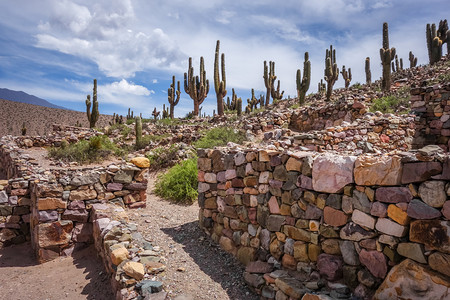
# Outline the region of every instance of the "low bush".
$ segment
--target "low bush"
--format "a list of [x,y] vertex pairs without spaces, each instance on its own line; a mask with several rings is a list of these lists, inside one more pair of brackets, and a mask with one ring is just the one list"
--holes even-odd
[[192,204],[197,199],[198,195],[197,189],[198,185],[197,159],[196,157],[180,162],[182,163],[177,164],[171,168],[165,173],[159,176],[156,182],[154,192],[161,197],[170,200],[181,203],[187,203]]
[[245,141],[245,134],[240,131],[236,131],[232,128],[226,127],[216,127],[206,131],[204,136],[194,143],[195,148],[212,148],[216,146],[225,146],[228,142],[232,142],[238,144],[240,144]]
[[107,158],[111,155],[117,155],[119,156],[124,154],[123,150],[119,149],[106,135],[100,135],[91,138],[90,140],[83,140],[76,143],[70,144],[63,142],[60,147],[51,147],[48,151],[49,157],[69,162],[75,161],[81,164],[101,161]]
[[[397,112],[400,108],[409,106],[409,97],[401,97],[390,95],[389,96],[385,96],[374,100],[372,106],[370,107],[370,111],[372,112],[379,111],[383,113],[392,113]],[[407,111],[403,111],[401,112],[405,112]]]
[[150,168],[153,170],[158,170],[164,168],[170,167],[172,166],[174,161],[176,161],[177,155],[177,150],[178,150],[176,146],[172,144],[169,148],[162,147],[158,147],[151,150],[147,156],[147,157],[150,161]]

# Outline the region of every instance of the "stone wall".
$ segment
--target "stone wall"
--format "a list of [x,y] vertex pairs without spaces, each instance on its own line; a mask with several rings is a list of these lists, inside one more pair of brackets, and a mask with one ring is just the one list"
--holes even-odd
[[[321,293],[337,298],[353,295],[366,299],[370,298],[390,272],[399,276],[389,277],[392,281],[386,280],[375,296],[382,298],[383,292],[396,295],[396,286],[413,297],[444,299],[450,291],[450,200],[450,158],[437,147],[430,147],[415,153],[403,153],[399,155],[378,155],[344,156],[328,153],[299,152],[295,153],[248,149],[231,149],[199,150],[198,154],[200,225],[222,248],[236,256],[246,267],[244,280],[266,299],[299,299],[306,293]],[[418,292],[416,280],[410,280],[414,272],[427,279],[428,285]]]
[[417,115],[416,120],[416,126],[417,126],[415,138],[413,144],[413,148],[419,148],[431,144],[437,144],[447,151],[450,149],[450,84],[445,85],[437,85],[429,87],[411,89],[411,107],[413,112]]

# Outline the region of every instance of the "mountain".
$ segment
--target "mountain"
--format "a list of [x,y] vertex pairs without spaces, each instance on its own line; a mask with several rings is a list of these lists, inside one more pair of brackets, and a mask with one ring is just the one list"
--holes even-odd
[[32,95],[30,95],[22,91],[15,91],[4,88],[0,88],[0,99],[3,99],[18,102],[36,105],[52,108],[62,109],[67,110],[71,110],[64,107],[58,106],[51,103],[46,100],[37,97]]

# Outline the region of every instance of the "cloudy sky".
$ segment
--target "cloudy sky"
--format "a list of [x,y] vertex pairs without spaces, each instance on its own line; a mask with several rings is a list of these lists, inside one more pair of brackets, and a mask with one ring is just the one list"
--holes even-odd
[[[378,79],[381,73],[379,54],[383,21],[389,23],[390,42],[407,66],[409,50],[417,56],[419,64],[426,64],[428,59],[425,38],[426,23],[438,23],[442,19],[450,17],[450,6],[447,0],[371,0],[322,0],[318,1],[294,0],[275,1],[175,0],[20,0],[10,1],[2,0],[0,4],[0,87],[24,91],[70,109],[85,110],[86,95],[92,92],[92,79],[97,77],[100,112],[126,114],[128,107],[148,117],[155,106],[159,109],[167,102],[167,91],[173,74],[183,84],[183,74],[187,69],[188,56],[193,58],[195,74],[198,74],[200,56],[204,56],[206,72],[211,84],[210,92],[203,105],[203,109],[210,114],[216,105],[212,76],[216,39],[221,41],[221,52],[225,53],[228,91],[233,87],[244,101],[250,97],[251,88],[255,88],[257,95],[265,91],[262,77],[264,60],[276,61],[276,74],[286,95],[296,96],[295,78],[296,70],[303,67],[304,52],[309,51],[312,67],[312,79],[309,93],[316,91],[318,83],[323,76],[325,50],[331,43],[336,50],[337,64],[352,68],[353,82],[364,82],[364,60],[368,55],[371,59],[372,79]],[[182,88],[181,101],[175,109],[176,115],[183,116],[193,109],[192,101]],[[342,87],[344,83],[341,75],[335,87]]]

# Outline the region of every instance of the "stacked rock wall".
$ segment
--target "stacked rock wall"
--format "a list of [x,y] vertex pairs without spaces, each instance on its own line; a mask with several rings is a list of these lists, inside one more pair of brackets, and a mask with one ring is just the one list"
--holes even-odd
[[[425,151],[415,154],[372,156],[342,156],[329,153],[320,154],[308,152],[284,153],[273,151],[245,149],[241,150],[198,150],[199,186],[200,226],[224,249],[233,254],[246,266],[245,281],[266,299],[285,299],[289,296],[296,299],[309,292],[327,293],[334,298],[348,296],[352,290],[355,296],[370,298],[392,268],[391,272],[399,272],[395,266],[405,259],[409,265],[422,264],[423,272],[439,278],[443,284],[441,296],[449,294],[450,246],[450,160],[449,156]],[[426,287],[416,295],[437,297],[431,285]],[[405,290],[414,285],[414,281],[403,284]],[[409,269],[402,264],[403,271]]]
[[437,144],[447,151],[450,149],[450,84],[448,84],[443,86],[437,85],[430,87],[411,89],[411,107],[413,112],[417,115],[416,120],[417,127],[413,148],[419,148],[429,144]]

